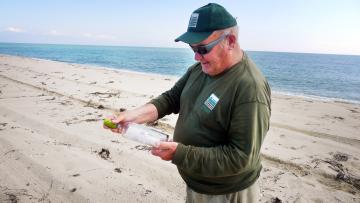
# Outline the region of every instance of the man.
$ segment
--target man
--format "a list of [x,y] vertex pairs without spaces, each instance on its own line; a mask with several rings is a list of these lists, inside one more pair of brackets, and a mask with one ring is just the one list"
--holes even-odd
[[[171,160],[177,167],[180,174],[187,185],[187,202],[258,202],[259,189],[257,181],[261,170],[260,151],[265,135],[269,128],[271,93],[267,81],[246,54],[241,49],[238,42],[238,30],[236,20],[221,6],[217,4],[209,4],[194,11],[191,15],[187,31],[175,40],[184,42],[190,45],[195,54],[195,60],[199,62],[191,66],[172,88],[147,104],[133,110],[123,112],[112,122],[121,123],[131,122],[140,123],[150,122],[172,113],[179,113],[174,133],[173,142],[161,142],[159,146],[152,149],[152,154],[166,160]],[[119,132],[122,130],[117,128],[114,132]]]

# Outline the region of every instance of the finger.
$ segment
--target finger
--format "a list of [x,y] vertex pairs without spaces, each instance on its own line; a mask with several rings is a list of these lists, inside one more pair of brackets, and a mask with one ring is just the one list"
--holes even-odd
[[114,123],[116,124],[119,122],[113,122],[117,120],[116,116],[114,115],[109,115],[107,116],[106,116],[104,120],[106,119],[109,120]]
[[151,149],[151,153],[156,156],[159,156],[160,154],[160,149],[154,147],[154,148]]
[[152,156],[153,155],[157,155],[156,150],[157,149],[152,148],[151,151]]
[[172,157],[169,155],[161,157],[162,160],[168,161],[172,160]]
[[164,149],[168,148],[166,142],[160,142],[158,146],[156,147],[159,149]]
[[167,160],[165,161],[171,160],[172,156],[172,154],[169,150],[163,151],[165,150],[161,150],[161,154],[160,152],[159,157],[163,160]]
[[106,117],[106,118],[111,120],[116,118],[116,116],[114,115],[109,115],[107,116]]
[[114,129],[110,129],[112,132],[117,133],[121,133],[120,129],[118,128]]
[[115,116],[111,118],[112,122],[117,123],[119,123],[124,120],[124,117],[120,115],[120,116],[117,117]]

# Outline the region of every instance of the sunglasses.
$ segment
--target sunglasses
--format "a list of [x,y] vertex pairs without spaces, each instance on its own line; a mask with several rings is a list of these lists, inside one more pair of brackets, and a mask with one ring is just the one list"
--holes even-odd
[[228,33],[225,33],[222,35],[217,39],[205,45],[201,45],[195,46],[189,45],[194,52],[195,53],[197,53],[201,55],[204,55],[210,52],[211,52],[212,49],[218,44],[226,37],[228,36]]

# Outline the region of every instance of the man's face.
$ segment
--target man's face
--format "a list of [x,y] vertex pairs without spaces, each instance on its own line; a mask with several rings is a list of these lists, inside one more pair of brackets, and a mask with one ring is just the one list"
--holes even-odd
[[[226,45],[224,45],[223,40],[226,40],[226,36],[221,42],[214,46],[210,52],[202,55],[196,52],[195,53],[195,60],[201,63],[202,69],[203,72],[211,76],[217,75],[218,74],[222,72],[227,68],[226,65],[226,53],[227,55]],[[221,34],[218,33],[214,33],[211,35],[206,39],[198,44],[193,44],[190,46],[206,45],[220,38]]]

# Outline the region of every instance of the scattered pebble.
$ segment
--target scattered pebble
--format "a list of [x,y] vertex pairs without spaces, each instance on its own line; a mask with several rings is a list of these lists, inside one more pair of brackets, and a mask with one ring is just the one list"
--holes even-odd
[[0,126],[5,127],[7,124],[8,123],[0,123]]
[[153,191],[147,189],[145,192],[145,195],[149,194]]
[[344,120],[344,118],[340,116],[334,116],[334,118],[340,120]]

